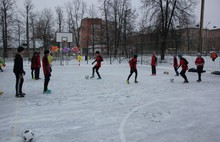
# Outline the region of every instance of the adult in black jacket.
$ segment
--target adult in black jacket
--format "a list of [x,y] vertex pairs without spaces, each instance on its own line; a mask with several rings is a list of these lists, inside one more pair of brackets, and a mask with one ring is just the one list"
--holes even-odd
[[24,50],[24,48],[22,47],[18,47],[17,49],[18,53],[15,56],[14,61],[14,65],[13,72],[15,73],[16,79],[16,83],[15,87],[16,91],[16,95],[14,96],[19,97],[24,97],[25,93],[22,92],[22,88],[24,80],[23,76],[25,75],[25,72],[23,68],[23,59],[22,54]]

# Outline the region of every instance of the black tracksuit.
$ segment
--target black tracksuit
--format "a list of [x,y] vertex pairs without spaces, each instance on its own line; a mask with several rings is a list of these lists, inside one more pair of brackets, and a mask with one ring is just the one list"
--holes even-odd
[[14,61],[14,65],[13,72],[15,73],[16,79],[16,83],[15,87],[16,91],[16,94],[22,94],[23,92],[22,93],[22,88],[24,80],[23,76],[25,73],[24,69],[23,68],[23,59],[22,57],[18,52],[15,56]]

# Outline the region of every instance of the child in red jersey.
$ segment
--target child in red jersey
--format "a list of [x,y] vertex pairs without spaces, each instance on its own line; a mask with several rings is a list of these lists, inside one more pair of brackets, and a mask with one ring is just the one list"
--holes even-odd
[[42,59],[43,70],[45,79],[44,82],[44,88],[43,93],[46,94],[50,94],[51,92],[52,91],[48,89],[48,85],[50,80],[51,74],[51,69],[50,64],[48,58],[48,57],[50,53],[50,52],[49,50],[45,50],[44,53],[44,55]]
[[40,63],[40,52],[37,52],[36,59],[35,63],[36,62],[35,74],[35,78],[36,80],[40,79],[39,75],[40,75],[41,61]]
[[198,55],[195,61],[195,63],[197,67],[198,78],[197,82],[201,82],[201,74],[203,71],[203,67],[205,62],[203,58],[202,58],[200,53],[198,53]]
[[152,55],[151,63],[152,71],[152,76],[156,75],[156,70],[157,62],[157,58],[155,54],[155,51]]
[[93,69],[92,76],[89,78],[94,78],[95,69],[98,76],[97,80],[98,79],[101,79],[101,77],[99,73],[99,71],[98,71],[101,66],[101,63],[103,60],[102,56],[101,56],[99,51],[96,51],[96,60],[92,63],[93,65],[96,61],[96,65],[91,69]]
[[126,81],[129,85],[129,80],[133,73],[135,72],[135,83],[138,83],[137,78],[138,73],[137,70],[136,66],[137,64],[137,55],[133,55],[135,56],[129,61],[130,69],[130,73]]
[[182,55],[178,55],[179,59],[180,59],[180,63],[178,67],[178,69],[181,65],[182,69],[180,73],[180,74],[184,79],[184,83],[189,83],[189,82],[186,75],[185,74],[188,69],[188,62],[184,57],[183,59]]

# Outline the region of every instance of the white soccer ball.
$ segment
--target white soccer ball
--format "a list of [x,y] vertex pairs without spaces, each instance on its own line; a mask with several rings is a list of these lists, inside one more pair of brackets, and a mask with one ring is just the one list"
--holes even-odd
[[24,142],[33,142],[34,137],[34,133],[30,130],[25,130],[22,134],[22,138]]
[[169,80],[172,82],[174,82],[174,79],[172,78]]
[[89,79],[89,75],[87,75],[86,74],[85,79]]

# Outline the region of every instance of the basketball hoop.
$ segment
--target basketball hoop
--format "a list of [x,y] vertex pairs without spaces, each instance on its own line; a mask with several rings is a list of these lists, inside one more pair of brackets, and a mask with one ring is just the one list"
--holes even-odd
[[64,43],[68,41],[68,38],[66,37],[62,37],[61,41]]

